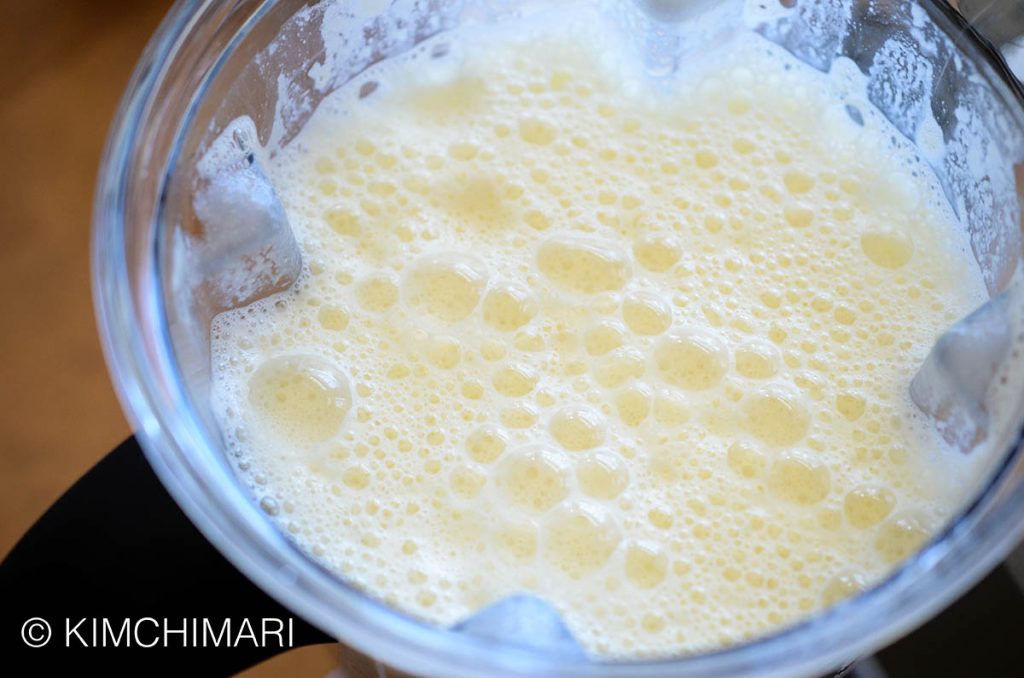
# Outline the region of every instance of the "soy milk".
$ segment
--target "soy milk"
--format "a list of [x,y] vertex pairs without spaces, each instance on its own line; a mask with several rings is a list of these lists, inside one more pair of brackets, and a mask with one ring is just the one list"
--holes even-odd
[[735,45],[674,79],[652,80],[631,67],[636,58],[598,28],[545,28],[454,38],[377,69],[333,95],[268,167],[302,248],[306,269],[293,291],[217,317],[213,330],[214,399],[222,423],[263,506],[319,561],[381,600],[433,623],[449,625],[505,595],[530,591],[555,605],[585,649],[601,657],[637,657],[714,649],[790,624],[875,582],[927,540],[963,501],[960,463],[918,414],[907,394],[908,383],[938,334],[987,297],[931,176],[868,110],[850,113],[823,76],[759,41]]

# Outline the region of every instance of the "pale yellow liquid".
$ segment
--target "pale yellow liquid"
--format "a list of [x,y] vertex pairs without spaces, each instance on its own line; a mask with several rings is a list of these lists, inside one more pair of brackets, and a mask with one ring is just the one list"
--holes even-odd
[[364,78],[379,83],[371,97],[357,101],[359,82],[334,96],[270,166],[308,268],[295,291],[219,317],[214,328],[215,403],[262,505],[323,563],[386,602],[437,624],[451,624],[507,594],[531,591],[555,605],[587,651],[604,656],[664,655],[719,647],[795,621],[876,581],[931,536],[953,514],[968,484],[954,457],[917,414],[907,395],[908,383],[939,332],[984,300],[983,286],[933,188],[873,116],[860,129],[831,95],[824,77],[757,44],[735,47],[692,69],[692,80],[656,85],[629,74],[629,57],[595,33],[552,30],[463,41],[447,57],[411,59]]

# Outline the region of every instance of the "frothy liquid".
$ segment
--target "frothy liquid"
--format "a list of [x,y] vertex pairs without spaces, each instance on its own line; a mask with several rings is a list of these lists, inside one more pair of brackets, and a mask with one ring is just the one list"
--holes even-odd
[[217,318],[214,329],[215,404],[262,505],[323,563],[386,602],[438,624],[451,624],[503,596],[528,590],[553,603],[586,649],[603,656],[660,655],[718,647],[785,625],[861,590],[922,545],[957,507],[967,483],[948,466],[958,462],[918,415],[907,395],[908,383],[938,334],[986,297],[926,172],[869,111],[850,117],[826,78],[758,43],[732,45],[679,81],[653,83],[629,71],[630,55],[597,33],[547,29],[466,40],[389,65],[334,95],[270,167],[303,251],[307,271],[293,291]]

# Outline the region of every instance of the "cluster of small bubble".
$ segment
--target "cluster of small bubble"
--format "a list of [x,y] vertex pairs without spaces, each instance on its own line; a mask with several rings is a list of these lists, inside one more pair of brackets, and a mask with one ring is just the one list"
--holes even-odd
[[[443,57],[365,76],[365,101],[323,104],[322,121],[280,154],[272,170],[305,256],[304,278],[287,294],[219,317],[214,327],[215,390],[222,420],[255,461],[249,476],[262,505],[322,561],[385,601],[437,623],[450,624],[503,595],[528,589],[552,601],[588,649],[609,656],[668,654],[724,645],[757,635],[850,596],[915,550],[948,513],[943,485],[921,457],[937,441],[911,414],[903,387],[938,331],[977,301],[965,269],[942,237],[945,215],[875,176],[887,159],[868,146],[848,156],[832,155],[812,122],[830,103],[801,69],[784,69],[779,57],[744,55],[672,95],[626,97],[586,45],[538,38],[528,49],[494,45],[453,67]],[[437,68],[445,77],[418,77]]]

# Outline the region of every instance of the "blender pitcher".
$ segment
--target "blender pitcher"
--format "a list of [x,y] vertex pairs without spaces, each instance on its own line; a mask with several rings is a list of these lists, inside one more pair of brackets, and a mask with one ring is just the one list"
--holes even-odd
[[[430,676],[579,676],[818,675],[836,671],[923,623],[994,567],[1024,535],[1024,384],[1018,385],[1013,420],[986,433],[999,452],[984,485],[973,489],[973,499],[932,541],[884,580],[853,598],[767,636],[707,653],[653,660],[599,661],[582,654],[548,610],[517,610],[496,621],[482,616],[450,629],[431,626],[385,606],[321,567],[280,532],[235,475],[232,458],[210,407],[210,322],[215,315],[289,288],[301,271],[302,259],[263,164],[298,133],[324,97],[379,61],[403,54],[429,38],[537,13],[560,3],[535,0],[409,0],[377,1],[179,0],[143,54],[113,127],[101,169],[95,207],[93,269],[97,314],[111,374],[146,459],[178,505],[230,566],[196,537],[153,481],[124,482],[147,474],[131,441],[105,460],[54,508],[12,553],[20,580],[30,587],[43,575],[32,574],[32,554],[49,538],[99,546],[67,568],[52,560],[48,571],[70,592],[76,566],[110,587],[110,595],[152,597],[164,585],[187,615],[202,591],[218,590],[226,609],[259,599],[267,616],[289,610],[301,618],[297,644],[335,639],[352,648],[350,669]],[[628,35],[652,74],[676,72],[706,43],[753,31],[820,71],[851,64],[867,77],[866,98],[909,140],[932,140],[923,149],[969,241],[990,296],[997,297],[1021,276],[1024,139],[1024,90],[992,45],[942,0],[593,0]],[[158,561],[157,554],[197,553],[184,573]],[[136,508],[128,518],[97,509],[121,501]],[[548,631],[524,633],[514,616],[525,615]],[[227,661],[222,670],[235,670],[272,652]],[[103,537],[66,535],[79,529],[105,530]],[[156,542],[152,558],[131,551]],[[853,101],[846,111],[855,122],[861,114]]]

